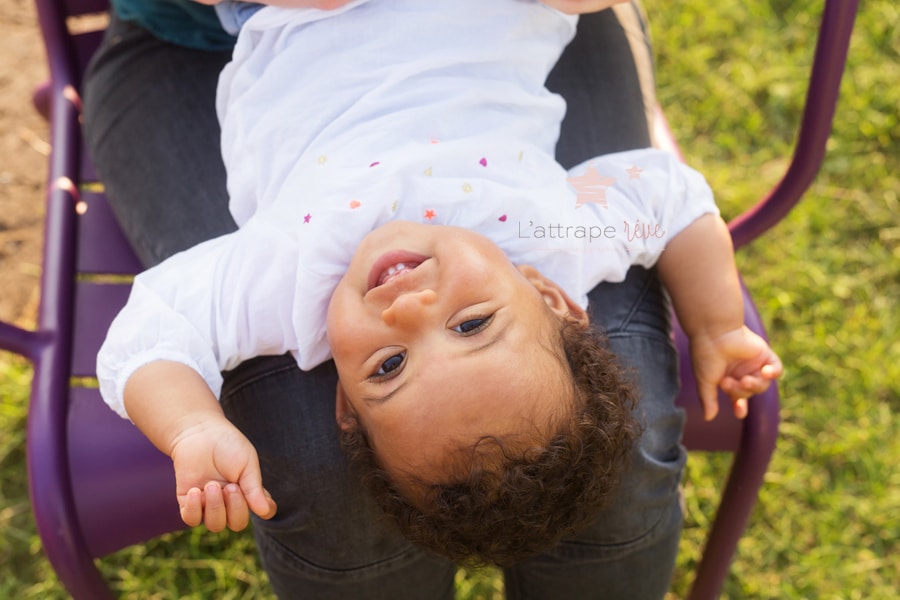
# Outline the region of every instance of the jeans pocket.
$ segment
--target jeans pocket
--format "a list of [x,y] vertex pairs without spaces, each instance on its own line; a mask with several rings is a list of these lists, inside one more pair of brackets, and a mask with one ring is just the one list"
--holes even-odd
[[[342,546],[344,551],[324,557],[313,548],[311,556],[301,556],[287,544],[262,530],[257,520],[254,531],[261,559],[272,586],[279,598],[314,598],[318,600],[355,600],[362,598],[373,600],[451,600],[454,596],[455,566],[450,562],[426,553],[406,543],[383,547],[373,546],[374,553],[360,553],[358,547],[350,540],[345,540]],[[327,565],[318,564],[323,558]]]

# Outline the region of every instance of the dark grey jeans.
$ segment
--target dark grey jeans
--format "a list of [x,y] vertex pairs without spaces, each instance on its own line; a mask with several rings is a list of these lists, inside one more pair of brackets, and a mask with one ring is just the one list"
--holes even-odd
[[[272,521],[254,520],[254,530],[261,558],[276,592],[282,598],[428,600],[453,597],[454,566],[414,547],[382,523],[377,511],[348,470],[338,447],[334,411],[335,370],[330,362],[310,372],[301,372],[288,357],[260,357],[226,374],[222,402],[227,415],[256,444],[265,482],[280,506]],[[185,248],[234,229],[227,205],[214,105],[216,79],[229,54],[189,50],[160,41],[141,29],[113,19],[103,47],[94,59],[85,82],[85,129],[90,151],[118,218],[140,257],[148,267]],[[677,392],[676,358],[668,336],[667,306],[655,273],[633,268],[624,284],[601,284],[591,294],[591,319],[608,333],[613,350],[632,368],[641,392],[640,414],[644,429],[629,472],[614,504],[591,526],[547,553],[504,571],[509,599],[661,598],[668,587],[681,530],[678,486],[685,456],[679,443],[683,418],[672,402]],[[582,18],[578,34],[547,83],[566,97],[569,108],[557,154],[564,166],[601,154],[650,144],[645,107],[653,76],[642,21],[635,6],[626,5]]]

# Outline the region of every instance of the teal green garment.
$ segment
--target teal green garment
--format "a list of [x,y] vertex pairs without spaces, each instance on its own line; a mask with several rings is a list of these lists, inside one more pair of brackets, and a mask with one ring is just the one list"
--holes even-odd
[[233,49],[236,38],[223,30],[216,15],[214,7],[201,4],[188,0],[111,0],[111,5],[120,19],[134,23],[146,29],[160,39],[179,45],[191,48],[216,51]]

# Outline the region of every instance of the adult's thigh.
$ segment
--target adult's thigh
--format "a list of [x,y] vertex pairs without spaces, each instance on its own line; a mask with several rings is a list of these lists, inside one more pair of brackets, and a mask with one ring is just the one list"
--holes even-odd
[[118,20],[113,14],[102,45],[92,60],[84,80],[84,129],[89,151],[120,225],[144,265],[149,267],[180,251],[237,228],[228,210],[225,172],[219,149],[219,127],[215,111],[215,92],[219,73],[230,57],[230,53],[193,50],[162,41],[138,26]]
[[[659,599],[668,589],[683,524],[679,485],[686,455],[680,443],[684,414],[673,404],[678,391],[677,357],[669,337],[669,307],[656,272],[633,267],[624,283],[602,283],[590,293],[591,323],[607,333],[611,348],[630,371],[639,395],[637,414],[644,431],[633,450],[631,463],[610,506],[603,510],[594,523],[566,539],[550,551],[504,571],[509,599]],[[652,109],[655,102],[651,54],[642,9],[634,2],[580,18],[577,34],[548,80],[549,87],[566,97],[568,109],[557,148],[557,158],[568,167],[602,154],[650,146]]]
[[556,155],[560,163],[568,168],[599,155],[651,146],[651,125],[655,95],[652,55],[642,9],[638,3],[633,2],[596,13],[580,16],[576,37],[566,49],[547,80],[548,88],[564,97],[567,104],[567,111],[562,124]]
[[453,597],[455,566],[410,544],[388,524],[355,475],[351,473],[339,447],[335,414],[336,371],[330,361],[310,372],[300,372],[291,356],[254,358],[225,375],[222,403],[227,416],[246,434],[259,453],[264,484],[278,503],[278,514],[269,521],[254,519],[254,530],[261,559],[274,590],[280,597],[349,600],[362,598],[378,600],[448,600]]
[[607,332],[610,346],[627,369],[640,397],[636,412],[644,431],[632,452],[631,463],[612,502],[590,526],[566,538],[552,550],[505,570],[507,596],[512,600],[599,599],[656,600],[663,597],[669,586],[681,531],[682,517],[679,486],[686,455],[680,443],[684,413],[673,404],[678,391],[677,356],[668,335],[668,315],[666,301],[655,273],[633,267],[624,283],[599,285],[590,295],[592,323]]

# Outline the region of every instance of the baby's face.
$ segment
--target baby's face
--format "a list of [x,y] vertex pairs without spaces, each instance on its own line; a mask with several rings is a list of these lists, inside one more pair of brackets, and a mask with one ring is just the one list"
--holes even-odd
[[327,321],[328,336],[341,382],[337,405],[338,424],[346,428],[357,418],[364,426],[385,467],[426,476],[426,470],[438,468],[447,445],[466,445],[486,436],[536,432],[536,424],[545,423],[555,412],[568,386],[556,340],[562,316],[585,314],[558,287],[530,267],[515,267],[492,241],[464,229],[397,221],[375,230],[361,242],[330,303]]

